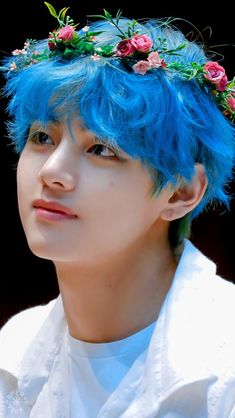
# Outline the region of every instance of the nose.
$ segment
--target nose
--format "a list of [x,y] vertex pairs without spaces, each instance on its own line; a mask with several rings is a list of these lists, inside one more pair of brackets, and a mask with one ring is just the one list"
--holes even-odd
[[[71,149],[72,145],[68,139],[64,139],[66,140],[60,142],[47,159],[44,163],[39,172],[39,178],[42,184],[56,191],[71,191],[75,188],[76,180],[75,166],[74,157],[74,153]],[[76,163],[76,169],[77,167],[77,161]]]

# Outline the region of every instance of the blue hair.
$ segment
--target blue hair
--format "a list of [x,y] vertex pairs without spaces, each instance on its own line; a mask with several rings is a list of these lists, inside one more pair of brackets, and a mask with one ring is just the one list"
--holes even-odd
[[[175,185],[191,180],[195,172],[195,163],[201,163],[205,168],[208,181],[208,185],[205,195],[197,207],[184,219],[180,220],[173,242],[178,243],[186,234],[186,230],[192,219],[196,216],[209,204],[216,202],[222,203],[228,206],[229,198],[226,188],[231,179],[235,153],[234,142],[234,126],[226,119],[217,106],[211,93],[201,86],[194,80],[185,80],[178,74],[172,74],[160,68],[144,75],[136,74],[127,69],[120,60],[108,58],[95,61],[89,56],[80,56],[70,61],[52,58],[30,66],[18,72],[8,72],[8,80],[5,87],[5,94],[10,97],[8,109],[11,120],[8,125],[10,137],[19,153],[23,149],[30,126],[36,121],[46,125],[51,121],[69,117],[75,114],[82,119],[86,127],[102,139],[122,149],[133,158],[140,159],[149,169],[154,181],[153,194],[158,192],[168,183]],[[150,20],[138,25],[141,32],[150,35],[153,40],[160,36],[167,39],[168,48],[174,48],[186,42],[186,47],[180,51],[180,56],[169,56],[167,61],[192,62],[205,63],[207,59],[202,48],[194,42],[189,42],[180,31],[159,21]],[[106,22],[95,22],[89,29],[104,31],[99,37],[101,45],[119,41],[115,28]],[[37,47],[42,49],[46,46],[43,40]],[[126,26],[127,20],[123,19],[120,24]]]

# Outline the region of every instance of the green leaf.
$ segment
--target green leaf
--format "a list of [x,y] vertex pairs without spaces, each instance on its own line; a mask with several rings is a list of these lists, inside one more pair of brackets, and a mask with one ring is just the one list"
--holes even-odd
[[182,44],[175,49],[178,50],[178,51],[184,49],[186,47],[186,43]]
[[102,53],[102,55],[106,56],[110,56],[114,53],[113,52],[114,47],[110,45],[105,46],[101,47]]
[[93,44],[85,43],[84,46],[84,51],[86,52],[90,52],[90,53],[94,52],[94,48]]
[[90,32],[86,32],[86,37],[90,38],[88,37],[92,36],[97,36],[103,33],[103,31],[88,31]]
[[44,2],[44,3],[47,7],[50,13],[53,17],[57,18],[57,14],[55,8],[50,4],[48,2]]
[[69,9],[69,7],[65,7],[62,9],[61,10],[59,13],[59,16],[57,17],[61,18],[62,21],[64,21],[65,17],[66,14]]
[[63,52],[63,54],[62,55],[67,58],[68,58],[73,54],[73,50],[72,52],[69,48],[66,48]]
[[106,17],[102,15],[87,15],[87,17],[92,17],[106,20]]
[[107,18],[105,19],[112,20],[112,15],[105,9],[103,9],[105,17]]
[[167,53],[169,55],[176,55],[180,56],[180,54],[177,54],[177,50],[178,51],[182,49],[180,46],[179,48],[171,49],[167,50],[169,49],[163,48],[166,54]]
[[120,18],[122,14],[122,12],[119,8],[116,14],[116,18],[115,16],[117,24],[119,23]]

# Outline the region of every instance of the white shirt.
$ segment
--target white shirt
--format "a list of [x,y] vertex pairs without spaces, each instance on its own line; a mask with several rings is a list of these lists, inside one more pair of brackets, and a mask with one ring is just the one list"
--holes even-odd
[[[148,347],[136,360],[117,387],[102,407],[97,418],[235,418],[235,285],[216,276],[216,266],[196,249],[187,239],[173,282],[164,302]],[[0,332],[0,418],[70,418],[69,403],[70,398],[67,333],[67,327],[61,297],[47,305],[29,309],[13,317]]]
[[153,323],[147,327],[136,333],[128,337],[115,342],[103,343],[89,343],[72,338],[68,333],[69,380],[70,394],[70,418],[84,418],[97,417],[102,407],[110,396],[116,389],[136,360],[148,347],[155,324]]

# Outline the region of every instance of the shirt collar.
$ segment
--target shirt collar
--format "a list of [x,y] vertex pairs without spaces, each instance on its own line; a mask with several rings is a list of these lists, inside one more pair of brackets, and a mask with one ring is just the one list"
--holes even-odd
[[[192,245],[191,241],[185,240],[183,252],[170,289],[163,304],[152,338],[148,353],[146,365],[145,376],[143,384],[148,386],[148,390],[156,400],[156,395],[162,399],[181,386],[200,380],[213,379],[214,377],[208,367],[207,355],[210,355],[202,341],[200,341],[200,335],[208,335],[208,329],[205,319],[208,313],[210,298],[213,300],[213,293],[212,289],[216,271],[216,265]],[[160,380],[155,378],[160,375]]]
[[[0,335],[0,343],[1,347],[0,352],[0,370],[4,370],[13,376],[18,379],[20,374],[22,362],[28,352],[37,345],[37,339],[42,334],[49,328],[51,328],[49,334],[51,338],[54,338],[60,328],[59,325],[61,321],[61,317],[64,317],[64,313],[61,299],[61,295],[56,299],[51,301],[46,305],[41,305],[27,309],[12,317],[1,330]],[[55,322],[55,326],[52,324],[51,317]],[[17,340],[17,348],[15,345]],[[47,339],[46,334],[44,339]]]
[[19,378],[19,385],[20,391],[24,394],[26,399],[33,401],[44,384],[47,380],[52,368],[55,358],[61,347],[67,326],[61,297],[60,295],[57,299],[48,316],[31,345],[30,345],[23,358]]

